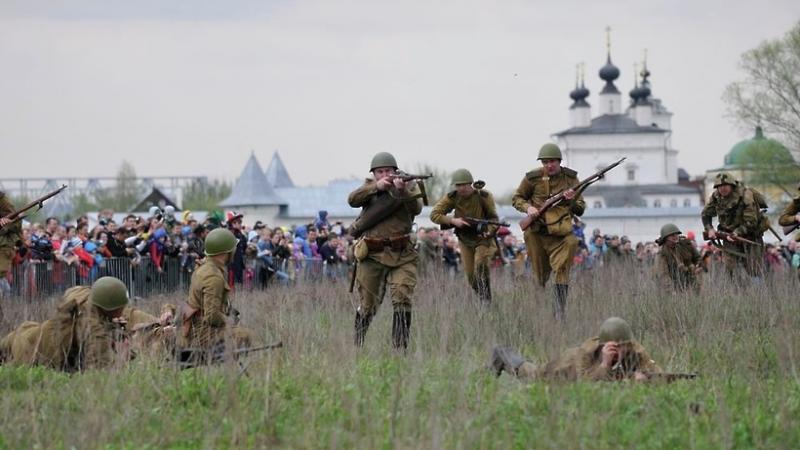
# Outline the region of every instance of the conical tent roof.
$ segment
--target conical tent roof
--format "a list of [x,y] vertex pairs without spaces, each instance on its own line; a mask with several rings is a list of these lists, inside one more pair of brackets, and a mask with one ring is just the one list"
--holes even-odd
[[221,202],[219,206],[224,207],[257,206],[280,205],[287,204],[275,192],[273,188],[267,180],[267,178],[253,152],[246,164],[246,165],[233,188],[230,196]]
[[265,174],[268,182],[273,188],[291,188],[295,186],[284,164],[277,151],[275,152]]

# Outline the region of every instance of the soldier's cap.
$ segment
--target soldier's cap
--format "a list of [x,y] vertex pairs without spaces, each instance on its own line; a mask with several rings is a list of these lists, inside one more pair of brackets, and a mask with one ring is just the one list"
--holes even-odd
[[627,236],[623,236],[621,237],[621,241],[624,245],[624,243],[628,243],[631,242],[630,238]]

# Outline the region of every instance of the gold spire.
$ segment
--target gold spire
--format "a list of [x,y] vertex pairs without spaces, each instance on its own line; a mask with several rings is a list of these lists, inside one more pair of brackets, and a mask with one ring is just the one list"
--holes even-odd
[[585,78],[585,62],[581,62],[580,65],[580,72],[581,86],[585,85],[584,84]]
[[606,42],[607,52],[610,56],[611,40],[611,27],[607,26],[605,30],[606,32]]
[[634,69],[633,74],[634,72],[635,87],[639,88],[638,87],[638,78],[636,75],[638,72],[638,63],[634,62]]

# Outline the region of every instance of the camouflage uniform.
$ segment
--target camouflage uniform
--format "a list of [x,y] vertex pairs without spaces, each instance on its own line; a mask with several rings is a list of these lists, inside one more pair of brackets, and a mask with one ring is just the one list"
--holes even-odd
[[746,272],[753,277],[760,277],[763,273],[763,233],[760,210],[754,198],[753,192],[737,182],[733,187],[732,192],[726,197],[722,197],[716,188],[701,213],[702,222],[706,230],[712,229],[712,217],[718,217],[718,230],[733,233],[747,239],[757,242],[762,246],[722,240],[723,260],[729,272],[733,274],[739,265],[743,266]]
[[[7,279],[7,275],[10,270],[15,251],[15,247],[21,239],[22,228],[21,227],[21,221],[6,225],[0,231],[0,299],[10,294],[10,286]],[[15,212],[14,208],[4,193],[0,190],[0,217],[4,217]]]
[[410,238],[414,217],[422,211],[421,191],[416,183],[409,183],[408,192],[401,194],[388,191],[379,191],[375,180],[368,178],[364,184],[349,194],[348,202],[352,208],[362,207],[362,214],[366,213],[373,207],[380,196],[393,195],[399,196],[402,202],[394,211],[373,227],[365,231],[363,236],[355,246],[355,253],[358,260],[357,272],[358,290],[361,300],[355,319],[355,345],[362,345],[367,330],[383,298],[388,287],[394,308],[393,323],[393,342],[396,347],[406,347],[410,330],[412,303],[412,296],[417,280],[417,255]]
[[653,373],[661,372],[659,366],[652,360],[643,346],[634,340],[627,344],[630,348],[621,364],[616,370],[602,367],[602,345],[598,337],[592,337],[582,343],[579,347],[568,350],[558,358],[542,366],[526,361],[519,366],[516,372],[517,377],[527,380],[557,380],[574,381],[578,380],[597,381],[614,381],[632,379],[636,372]]
[[[455,228],[455,234],[458,235],[461,258],[468,282],[482,300],[487,303],[491,301],[491,293],[489,269],[497,246],[493,237],[497,226],[490,226],[481,234],[473,227]],[[446,215],[454,210],[454,218],[470,217],[480,219],[498,220],[494,199],[489,191],[481,189],[475,189],[466,197],[462,197],[454,190],[441,198],[432,209],[430,219],[437,224],[447,226],[452,226],[452,218]]]
[[[555,286],[556,296],[555,310],[557,318],[563,318],[569,280],[569,272],[578,248],[578,240],[572,232],[572,215],[581,216],[585,209],[585,203],[581,195],[577,193],[573,201],[565,201],[545,212],[544,217],[536,220],[524,233],[524,239],[535,277],[543,288],[546,284],[552,271],[556,272]],[[530,171],[521,182],[512,198],[512,204],[518,210],[526,214],[529,206],[540,207],[552,195],[569,189],[578,183],[577,172],[562,166],[559,173],[551,177],[541,168]]]
[[[127,359],[128,354],[117,353],[119,343],[124,339],[124,327],[103,314],[101,309],[89,302],[90,287],[81,286],[67,289],[62,302],[58,305],[56,317],[41,323],[26,321],[10,333],[0,343],[0,352],[7,361],[15,364],[42,365],[55,369],[69,371],[110,367],[116,362]],[[153,317],[134,308],[126,307],[122,315],[134,322],[138,320],[153,320]]]
[[661,247],[656,257],[655,276],[662,288],[683,291],[690,288],[697,292],[700,288],[699,278],[696,274],[696,270],[702,263],[700,254],[690,240],[681,236],[677,244],[673,245],[665,242],[660,242]]
[[181,331],[178,339],[183,352],[181,356],[183,362],[193,357],[197,363],[208,362],[205,358],[219,359],[223,355],[226,339],[232,339],[236,348],[250,347],[253,333],[243,327],[227,325],[232,309],[228,297],[231,289],[227,279],[226,266],[215,259],[208,257],[192,274],[189,292],[189,298],[181,313]]

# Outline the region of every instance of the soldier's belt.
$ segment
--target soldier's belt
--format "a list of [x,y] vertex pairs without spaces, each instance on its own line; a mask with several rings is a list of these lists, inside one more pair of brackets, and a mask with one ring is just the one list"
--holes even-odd
[[387,248],[397,251],[401,251],[407,248],[410,243],[410,239],[408,235],[403,235],[387,238],[364,238],[364,242],[365,242],[369,251],[373,252],[382,251]]

